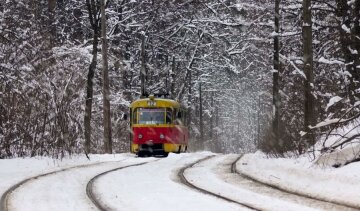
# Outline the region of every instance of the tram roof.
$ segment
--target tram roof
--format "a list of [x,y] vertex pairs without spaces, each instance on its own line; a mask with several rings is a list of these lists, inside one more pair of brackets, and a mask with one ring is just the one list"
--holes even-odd
[[[152,101],[150,98],[142,98],[144,99],[139,99],[132,102],[130,105],[131,108],[142,107],[165,107],[180,108],[180,104],[176,101],[171,99],[158,98],[154,98]],[[152,102],[155,102],[155,104],[150,103]]]

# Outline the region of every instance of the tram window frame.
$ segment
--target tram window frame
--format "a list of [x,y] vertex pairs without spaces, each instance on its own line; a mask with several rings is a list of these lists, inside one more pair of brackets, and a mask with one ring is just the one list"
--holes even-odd
[[[141,125],[145,123],[139,123],[140,119],[140,109],[163,109],[162,113],[163,115],[163,121],[162,123],[150,124],[145,124],[148,125],[159,125],[166,124],[170,124],[172,123],[167,123],[166,114],[167,116],[167,109],[171,109],[172,108],[164,107],[157,107],[153,108],[143,107],[138,107],[134,109],[133,114],[133,118],[134,116],[132,123],[135,124],[139,124]],[[170,120],[173,121],[173,120],[174,119]]]
[[185,127],[187,124],[186,119],[187,121],[187,112],[184,108],[182,112],[183,112],[182,118],[183,124]]
[[174,109],[174,118],[175,116],[174,121],[174,125],[179,125],[178,116],[178,109],[176,109],[178,108]]
[[[165,109],[165,124],[172,124],[174,121],[173,111],[174,109],[168,107],[166,108]],[[170,113],[170,121],[168,121],[168,117]]]
[[[183,118],[183,113],[182,109],[176,109],[176,113],[175,117],[176,115],[175,124],[178,125],[182,125],[180,126],[184,125]],[[180,119],[179,117],[180,114]]]
[[132,123],[134,124],[138,124],[137,121],[138,123],[137,119],[138,121],[138,109],[140,108],[135,108],[134,110],[133,108],[133,112],[132,110],[133,114],[132,117],[133,115]]

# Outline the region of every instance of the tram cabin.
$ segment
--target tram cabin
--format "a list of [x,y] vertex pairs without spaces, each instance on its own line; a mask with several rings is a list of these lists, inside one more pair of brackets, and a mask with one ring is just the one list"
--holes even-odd
[[157,98],[150,94],[149,98],[145,98],[134,101],[130,106],[130,124],[132,132],[131,135],[131,152],[137,154],[139,157],[155,155],[160,155],[167,156],[169,152],[179,153],[184,152],[187,150],[189,136],[186,120],[186,115],[185,110],[181,107],[179,103],[171,99]]

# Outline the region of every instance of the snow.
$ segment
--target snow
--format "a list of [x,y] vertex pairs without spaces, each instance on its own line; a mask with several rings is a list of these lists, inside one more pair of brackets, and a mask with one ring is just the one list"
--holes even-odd
[[237,170],[242,173],[259,181],[264,182],[285,190],[301,194],[305,194],[312,197],[329,201],[334,202],[351,205],[356,207],[360,207],[360,192],[358,191],[360,188],[360,163],[353,163],[341,168],[322,168],[314,164],[306,157],[302,157],[297,159],[273,158],[266,158],[266,156],[261,153],[257,153],[253,154],[245,154],[237,165]]
[[351,30],[344,24],[343,23],[341,27],[345,32],[350,34],[351,32]]
[[[359,157],[360,155],[360,144],[355,143],[357,144],[350,144],[343,149],[338,150],[338,149],[333,152],[329,153],[325,153],[320,156],[316,161],[317,164],[323,166],[327,166],[342,165]],[[339,138],[335,142],[334,140],[333,144],[339,142]],[[343,139],[341,138],[340,138],[341,141]],[[332,141],[330,138],[330,142]]]
[[61,160],[44,157],[25,158],[5,159],[0,159],[0,179],[0,196],[9,188],[13,185],[27,178],[38,175],[62,169],[67,168],[73,167],[79,165],[85,165],[103,162],[110,161],[114,161],[126,158],[132,155],[128,154],[123,154],[119,155],[90,155],[90,161],[84,156],[86,155],[78,156],[68,157]]
[[[11,195],[9,201],[9,208],[13,210],[35,210],[39,211],[48,210],[98,210],[86,195],[86,186],[89,181],[100,173],[113,169],[139,163],[149,162],[143,165],[126,168],[103,175],[94,181],[94,192],[100,202],[113,210],[171,210],[247,210],[247,208],[197,191],[181,183],[177,175],[180,169],[210,155],[216,156],[204,161],[185,171],[186,178],[195,185],[211,192],[220,194],[231,199],[262,210],[318,210],[340,209],[338,205],[328,204],[315,200],[303,198],[261,185],[257,185],[244,177],[230,172],[231,163],[235,161],[240,155],[232,154],[225,155],[208,152],[171,154],[166,158],[138,158],[131,154],[101,155],[91,155],[91,161],[87,160],[85,156],[74,156],[58,160],[43,157],[29,158],[6,159],[0,160],[0,192],[1,196],[9,187],[23,180],[33,176],[55,171],[64,170],[53,174],[34,179],[17,188]],[[341,168],[322,168],[316,165],[306,157],[294,159],[267,158],[263,153],[245,154],[236,165],[237,171],[247,176],[283,189],[321,199],[360,207],[359,199],[360,195],[360,163],[349,164]],[[71,168],[79,165],[79,168]]]
[[[11,210],[28,210],[26,211],[35,210],[33,211],[42,210],[97,210],[90,200],[86,197],[85,193],[87,182],[98,174],[108,170],[145,161],[142,159],[131,159],[125,158],[114,162],[108,162],[96,165],[88,166],[89,167],[76,168],[51,175],[45,177],[23,185],[15,191],[9,206]],[[43,203],[45,199],[47,203]],[[153,160],[151,158],[146,160]],[[20,201],[23,203],[16,203]]]
[[144,166],[125,169],[121,171],[116,171],[106,175],[96,182],[95,181],[96,192],[104,199],[103,203],[113,210],[119,210],[120,207],[126,207],[126,210],[144,210],[144,206],[148,210],[160,211],[163,210],[204,210],[211,211],[224,210],[244,210],[244,208],[240,209],[238,205],[230,203],[225,203],[221,200],[199,192],[194,191],[186,186],[180,184],[177,178],[177,170],[186,165],[205,157],[211,153],[198,153],[194,154],[182,154],[178,155],[172,154],[167,158]]
[[318,61],[319,63],[330,64],[330,65],[333,64],[337,64],[342,65],[345,63],[343,62],[338,60],[332,59],[330,60],[323,57],[321,57]]
[[327,119],[321,122],[320,122],[313,127],[312,126],[308,126],[312,129],[315,128],[318,128],[326,126],[337,123],[340,123],[348,121],[348,119],[343,119],[336,118],[332,119]]
[[329,107],[330,107],[336,103],[342,100],[344,98],[342,98],[338,96],[336,96],[332,97],[329,101],[329,102],[326,107],[325,111],[327,111]]
[[260,210],[275,210],[273,211],[282,210],[315,210],[315,209],[281,200],[276,197],[272,196],[266,196],[262,194],[256,193],[250,190],[244,189],[224,181],[228,178],[223,179],[218,175],[222,174],[216,174],[216,169],[220,167],[229,156],[224,156],[224,155],[206,161],[188,170],[185,175],[198,186],[202,188],[207,189],[214,193],[221,193],[222,196],[225,196],[237,201],[250,205]]

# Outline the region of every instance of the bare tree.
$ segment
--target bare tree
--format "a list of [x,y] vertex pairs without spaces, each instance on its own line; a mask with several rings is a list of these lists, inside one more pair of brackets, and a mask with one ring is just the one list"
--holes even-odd
[[203,107],[202,90],[202,83],[200,80],[199,85],[199,119],[200,135],[200,145],[203,146],[204,146],[204,131],[203,114]]
[[99,6],[95,0],[86,0],[87,7],[89,15],[89,19],[93,33],[92,60],[88,70],[86,90],[86,101],[84,121],[85,149],[86,154],[90,153],[91,145],[91,115],[92,111],[93,89],[93,82],[95,71],[97,64],[98,43],[99,35],[99,20],[98,16],[99,10]]
[[314,79],[313,68],[313,62],[312,39],[312,25],[311,4],[311,0],[303,0],[303,28],[302,26],[303,32],[303,67],[306,78],[304,82],[304,131],[307,132],[306,137],[308,144],[312,146],[315,142],[313,135],[310,134],[310,130],[309,126],[313,125],[315,124],[315,120],[314,105],[315,107],[314,98],[312,92],[314,84],[313,83]]
[[108,66],[107,44],[106,29],[106,25],[105,4],[105,0],[101,0],[101,26],[102,44],[102,48],[103,80],[103,110],[104,132],[104,139],[105,153],[111,154],[112,152],[111,122],[110,109],[109,95],[110,95],[109,87]]
[[272,125],[272,132],[275,140],[276,142],[279,138],[279,123],[280,119],[279,110],[280,104],[279,83],[280,62],[279,59],[280,52],[279,45],[279,24],[280,14],[279,12],[280,0],[275,0],[275,4],[274,31],[274,52],[273,68],[274,66],[273,73],[273,105],[274,113]]
[[140,72],[141,88],[141,96],[144,96],[146,91],[146,87],[145,81],[146,75],[145,58],[145,35],[142,36],[141,51],[141,67]]

